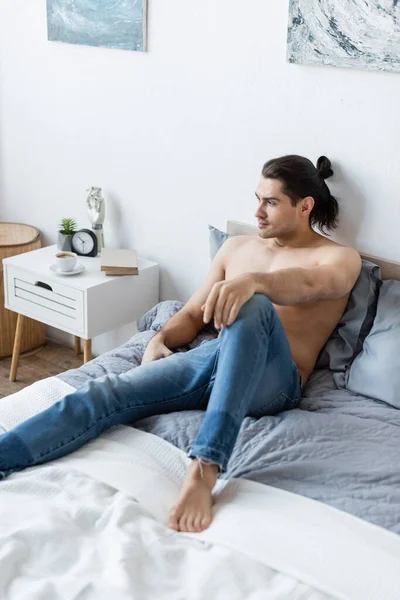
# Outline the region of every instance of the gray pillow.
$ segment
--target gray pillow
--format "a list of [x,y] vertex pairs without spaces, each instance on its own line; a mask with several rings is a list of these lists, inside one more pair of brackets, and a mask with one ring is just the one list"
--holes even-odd
[[216,254],[222,245],[231,235],[216,228],[208,224],[209,234],[209,242],[210,258],[212,262]]
[[[345,311],[338,325],[322,350],[316,364],[316,368],[328,367],[335,371],[335,380],[338,387],[345,387],[345,371],[362,349],[363,343],[372,326],[376,313],[379,289],[382,283],[379,266],[363,259],[361,272],[351,294]],[[220,247],[230,235],[209,225],[210,241],[210,255],[212,260]]]
[[354,361],[346,376],[346,387],[349,391],[382,401],[400,409],[400,281],[387,280],[383,282],[379,294],[376,317],[371,330],[364,342],[363,350]]
[[376,314],[379,290],[382,283],[379,267],[369,261],[363,260],[360,275],[350,295],[346,309],[340,321],[321,352],[316,364],[316,368],[328,367],[336,373],[334,377],[337,386],[342,389],[345,385],[345,372],[362,349],[364,340],[370,331]]

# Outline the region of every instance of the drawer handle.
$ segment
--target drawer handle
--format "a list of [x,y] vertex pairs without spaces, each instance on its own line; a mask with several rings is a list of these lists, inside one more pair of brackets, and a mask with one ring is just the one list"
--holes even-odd
[[39,282],[35,282],[35,286],[37,286],[48,290],[52,292],[53,291],[52,287],[48,284],[38,281]]

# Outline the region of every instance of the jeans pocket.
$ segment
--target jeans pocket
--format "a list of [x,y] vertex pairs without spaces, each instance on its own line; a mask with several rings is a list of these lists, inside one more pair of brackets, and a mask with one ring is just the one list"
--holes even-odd
[[287,410],[289,410],[295,407],[295,401],[290,398],[286,393],[282,391],[276,395],[271,398],[260,407],[252,411],[252,416],[258,417],[267,416],[273,416]]

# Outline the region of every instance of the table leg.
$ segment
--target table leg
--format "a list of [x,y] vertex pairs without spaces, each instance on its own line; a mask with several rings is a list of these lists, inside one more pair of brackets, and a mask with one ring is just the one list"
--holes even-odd
[[92,340],[90,339],[88,340],[84,340],[84,363],[88,362],[88,361],[92,360]]
[[81,349],[80,338],[79,336],[75,336],[75,354],[78,355],[81,353]]
[[17,371],[19,359],[21,343],[23,330],[24,318],[25,318],[22,314],[18,314],[17,321],[13,350],[10,374],[9,378],[11,382],[15,382],[16,380]]

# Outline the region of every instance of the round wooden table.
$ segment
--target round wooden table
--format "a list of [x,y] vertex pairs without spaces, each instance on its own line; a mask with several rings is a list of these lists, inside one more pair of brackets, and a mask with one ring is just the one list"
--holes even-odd
[[[41,244],[40,232],[35,228],[25,224],[0,222],[0,358],[12,356],[14,347],[14,340],[20,344],[19,352],[27,352],[44,344],[46,339],[45,325],[28,318],[24,318],[23,335],[22,334],[22,319],[18,320],[21,331],[19,332],[17,326],[17,322],[18,317],[17,313],[7,310],[4,306],[4,287],[2,259],[40,248]],[[13,372],[13,364],[10,371]]]

